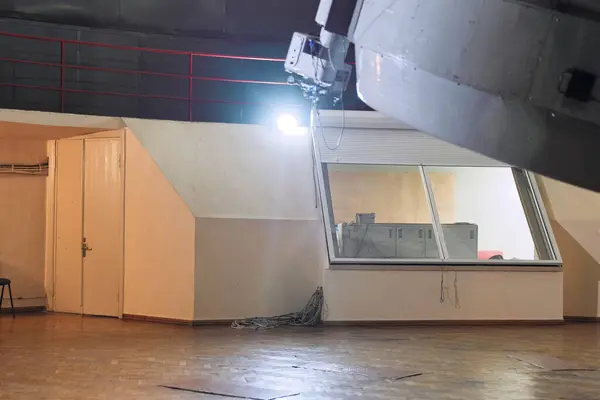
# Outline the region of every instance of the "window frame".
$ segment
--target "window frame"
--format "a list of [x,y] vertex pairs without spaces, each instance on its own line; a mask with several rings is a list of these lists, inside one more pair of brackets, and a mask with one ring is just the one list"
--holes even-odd
[[[536,224],[539,226],[545,245],[554,259],[548,260],[490,260],[456,259],[448,258],[448,252],[430,179],[425,169],[431,165],[418,165],[429,208],[433,229],[440,258],[405,259],[397,258],[345,258],[339,257],[339,251],[336,245],[337,239],[328,170],[328,164],[367,165],[379,165],[377,164],[339,163],[330,163],[322,162],[317,151],[315,161],[317,165],[316,172],[320,194],[319,195],[325,229],[329,262],[331,266],[350,266],[350,269],[357,269],[360,265],[392,267],[396,266],[433,267],[447,266],[476,267],[527,267],[562,267],[562,260],[535,177],[531,172],[507,166],[501,168],[509,168],[513,171],[514,181],[523,203],[523,191],[528,192]],[[521,174],[525,179],[524,183],[518,180],[516,174]],[[399,166],[408,166],[415,167],[415,164],[393,164]],[[536,246],[535,234],[529,227]],[[456,165],[455,167],[471,167],[467,165]],[[470,166],[474,169],[482,166]],[[519,184],[528,185],[520,188]],[[531,226],[528,214],[526,216]],[[523,210],[527,214],[524,205]]]

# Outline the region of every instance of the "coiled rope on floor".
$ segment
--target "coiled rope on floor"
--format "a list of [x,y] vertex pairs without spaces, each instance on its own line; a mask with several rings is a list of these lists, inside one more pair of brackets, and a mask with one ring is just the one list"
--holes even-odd
[[311,297],[308,303],[301,311],[273,317],[252,317],[234,321],[230,327],[237,329],[269,329],[281,326],[314,326],[322,322],[322,315],[324,307],[324,302],[323,287],[318,287]]

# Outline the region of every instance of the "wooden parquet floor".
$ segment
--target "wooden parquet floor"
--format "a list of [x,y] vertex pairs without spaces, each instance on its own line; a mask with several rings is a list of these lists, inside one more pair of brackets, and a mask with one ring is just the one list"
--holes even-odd
[[[557,399],[571,400],[600,399],[600,370],[600,349],[600,324],[573,324],[544,327],[411,327],[376,329],[366,328],[328,328],[280,329],[264,332],[237,331],[229,328],[195,328],[111,319],[52,314],[0,316],[0,399],[105,399],[118,400],[141,399],[201,399],[220,400],[226,397],[168,389],[160,386],[173,384],[185,379],[234,385],[300,393],[292,399],[487,399]],[[531,356],[554,357],[586,370],[572,371],[555,371],[521,360]],[[415,373],[422,375],[397,379]],[[511,357],[526,353],[527,357]]]

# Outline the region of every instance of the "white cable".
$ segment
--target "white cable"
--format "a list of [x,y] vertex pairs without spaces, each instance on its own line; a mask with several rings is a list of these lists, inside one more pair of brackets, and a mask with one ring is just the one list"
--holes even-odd
[[[327,148],[331,151],[337,150],[340,146],[342,142],[344,137],[346,120],[345,119],[345,115],[344,92],[342,91],[340,95],[340,99],[342,111],[342,128],[339,136],[334,147],[331,147],[327,141],[324,133],[323,126],[320,119],[320,115],[316,99],[316,83],[318,79],[318,62],[312,53],[313,66],[314,70],[315,89],[313,102],[311,108],[311,113],[315,114],[316,118],[312,118],[313,122],[314,123],[318,122],[320,132],[323,142]],[[336,77],[337,75],[337,69],[332,61],[331,57],[331,53],[329,49],[327,49],[327,52],[330,64],[334,70]],[[322,58],[321,60],[321,65],[323,69],[325,69],[322,63]],[[345,38],[341,40],[345,40]]]
[[[342,142],[344,137],[346,120],[345,117],[344,91],[343,88],[340,94],[340,99],[342,114],[342,128],[340,134],[336,143],[335,147],[330,147],[325,138],[322,126],[320,119],[320,116],[317,109],[317,114],[319,117],[319,124],[321,128],[321,132],[325,146],[331,151],[334,151],[338,149]],[[338,71],[331,57],[331,53],[330,49],[327,49],[328,58],[331,65],[334,71],[336,78]],[[342,37],[343,45],[345,45],[345,38]]]
[[328,143],[325,136],[322,123],[321,123],[319,110],[315,106],[314,111],[316,115],[315,121],[318,121],[320,131],[323,142],[327,148],[331,151],[337,150],[340,146],[344,137],[345,127],[345,114],[342,110],[342,129],[338,138],[335,146],[331,147]]

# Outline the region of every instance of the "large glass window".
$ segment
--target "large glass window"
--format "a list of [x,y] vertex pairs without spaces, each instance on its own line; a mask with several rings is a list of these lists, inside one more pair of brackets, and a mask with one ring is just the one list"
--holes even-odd
[[330,244],[335,258],[342,262],[352,260],[363,262],[367,260],[405,263],[421,260],[425,263],[443,262],[473,264],[509,264],[520,265],[530,263],[556,262],[557,258],[552,246],[550,233],[545,225],[544,215],[529,175],[525,172],[507,167],[453,167],[339,164],[323,164],[323,176],[331,229]]
[[335,164],[330,164],[323,168],[329,196],[332,221],[332,232],[336,256],[340,258],[379,259],[439,259],[438,240],[433,227],[429,203],[419,166],[386,166]]
[[[538,259],[532,233],[523,206],[523,201],[530,202],[529,198],[522,199],[517,188],[512,169],[507,167],[424,167],[430,179],[445,243],[449,259],[508,260],[534,260]],[[448,178],[444,183],[438,179],[440,175]],[[541,229],[536,222],[532,227]]]

